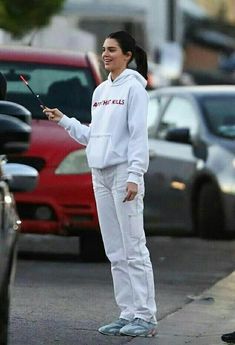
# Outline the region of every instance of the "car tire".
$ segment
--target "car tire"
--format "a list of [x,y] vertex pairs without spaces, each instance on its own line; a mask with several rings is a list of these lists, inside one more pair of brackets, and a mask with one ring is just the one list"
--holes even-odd
[[212,183],[205,183],[200,190],[197,207],[197,231],[200,237],[204,238],[213,239],[211,238],[218,239],[224,237],[225,233],[225,226],[224,213],[222,204],[221,195],[217,187]]
[[96,231],[87,231],[87,232],[81,235],[79,239],[80,255],[80,256],[83,261],[90,262],[102,262],[107,260],[107,257],[106,257],[104,248],[102,238],[100,233]]
[[3,292],[1,296],[0,313],[0,345],[7,345],[8,341],[8,333],[9,313],[9,295],[8,286],[6,286],[5,288],[4,286]]

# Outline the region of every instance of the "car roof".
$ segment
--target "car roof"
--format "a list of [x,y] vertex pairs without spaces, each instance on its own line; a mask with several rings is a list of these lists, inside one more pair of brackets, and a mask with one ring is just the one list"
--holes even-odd
[[88,55],[84,53],[76,52],[67,50],[45,49],[38,48],[26,46],[1,46],[0,51],[0,59],[3,63],[3,61],[10,61],[38,63],[47,64],[57,64],[73,66],[86,67],[89,65],[88,59]]
[[219,94],[223,95],[234,94],[235,92],[235,86],[231,85],[196,85],[194,86],[177,86],[163,87],[155,90],[149,91],[150,98],[151,97],[153,97],[157,95],[191,95],[197,97],[214,95],[215,94]]

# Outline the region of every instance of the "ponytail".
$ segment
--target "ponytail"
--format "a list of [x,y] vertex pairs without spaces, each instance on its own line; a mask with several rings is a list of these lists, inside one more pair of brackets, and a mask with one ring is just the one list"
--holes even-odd
[[148,78],[147,73],[148,75],[148,70],[147,55],[145,51],[137,45],[136,46],[135,52],[134,56],[136,64],[137,70],[147,81]]

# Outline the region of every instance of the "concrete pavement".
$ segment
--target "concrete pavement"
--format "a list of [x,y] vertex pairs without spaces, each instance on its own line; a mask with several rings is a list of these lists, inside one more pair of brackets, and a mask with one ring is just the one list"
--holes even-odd
[[[60,320],[53,321],[56,325],[52,325],[49,321],[49,327],[47,327],[48,321],[35,320],[37,325],[36,332],[29,341],[29,332],[25,329],[29,327],[29,322],[22,322],[20,328],[17,332],[17,344],[22,345],[43,345],[48,344],[89,345],[93,344],[100,345],[153,345],[220,345],[225,344],[221,339],[221,335],[235,330],[235,270],[233,273],[218,282],[199,296],[190,296],[191,301],[182,308],[170,314],[159,321],[159,331],[157,336],[153,338],[112,337],[100,335],[97,331],[97,322],[94,320],[94,325],[90,325],[88,330],[85,324],[82,329],[81,325],[76,328],[68,321],[68,325],[64,324],[64,319],[60,326]],[[51,333],[51,329],[56,329],[56,337],[52,338]],[[13,338],[11,344],[14,345],[15,343]],[[66,343],[66,339],[70,339],[70,341]],[[39,331],[43,329],[42,335]]]
[[191,302],[186,305],[174,313],[159,321],[159,332],[158,336],[152,339],[145,339],[137,338],[132,340],[127,344],[136,345],[150,344],[163,345],[217,345],[225,344],[221,339],[221,335],[235,330],[235,270],[232,274],[218,282],[212,287],[199,296],[191,296]]
[[[53,237],[48,243],[44,237],[42,243],[35,237],[35,254],[41,245],[46,246],[45,253],[52,252],[52,258],[47,259],[39,254],[28,259],[19,261],[12,306],[11,323],[9,344],[14,345],[139,345],[182,345],[186,344],[195,345],[213,345],[224,344],[221,340],[221,335],[228,332],[235,331],[235,271],[222,280],[217,281],[233,270],[234,266],[234,242],[223,242],[218,247],[218,242],[209,242],[198,239],[189,239],[153,238],[152,245],[152,259],[158,271],[156,288],[159,301],[159,333],[157,337],[153,338],[110,337],[99,334],[97,330],[100,325],[111,320],[116,317],[118,311],[113,298],[113,289],[108,265],[92,264],[85,264],[62,257],[58,259],[58,248]],[[75,255],[77,248],[72,238],[67,243],[69,253],[73,250]],[[61,253],[67,253],[64,244],[64,239],[60,239]],[[32,250],[33,246],[30,240],[27,249]],[[189,291],[194,291],[195,296],[188,296]],[[57,260],[52,259],[55,252]]]

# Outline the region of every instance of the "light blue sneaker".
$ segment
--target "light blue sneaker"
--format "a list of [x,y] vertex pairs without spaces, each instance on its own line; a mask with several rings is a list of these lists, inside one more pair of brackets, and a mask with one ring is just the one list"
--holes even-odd
[[114,335],[112,336],[120,335],[120,329],[127,325],[130,321],[122,318],[119,318],[119,319],[107,325],[103,326],[98,329],[99,332],[105,335]]
[[130,322],[119,330],[121,335],[126,335],[134,337],[152,337],[156,335],[157,333],[157,325],[156,323],[148,322],[144,320],[139,318],[135,318],[134,320]]

